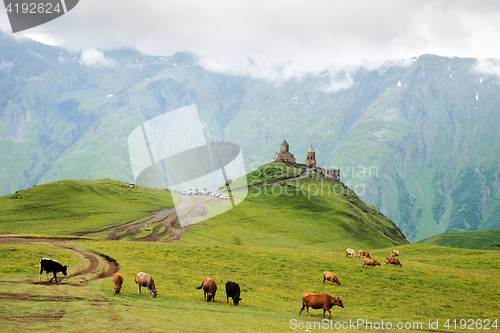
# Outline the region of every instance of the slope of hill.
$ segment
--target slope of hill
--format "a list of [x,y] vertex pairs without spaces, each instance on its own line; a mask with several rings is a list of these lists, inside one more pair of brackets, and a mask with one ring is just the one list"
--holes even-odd
[[479,231],[455,232],[448,232],[435,235],[419,241],[418,243],[458,248],[493,250],[500,250],[500,229],[495,230]]
[[124,183],[109,179],[99,180],[66,180],[40,185],[8,195],[0,197],[0,232],[31,234],[62,235],[74,235],[81,232],[96,231],[115,226],[146,216],[150,215],[149,211],[158,210],[173,207],[172,194],[168,191],[138,188],[121,187]]
[[[334,182],[316,172],[302,178],[295,178],[303,170],[280,163],[272,163],[261,167],[247,175],[247,183],[252,185],[249,190],[247,198],[234,208],[217,216],[217,204],[206,206],[209,213],[215,216],[201,223],[192,225],[179,241],[183,243],[216,244],[304,248],[342,251],[349,247],[359,249],[373,249],[405,244],[409,243],[398,227],[374,207],[365,203],[352,191],[340,182]],[[241,180],[235,180],[235,188]]]
[[240,146],[249,170],[270,162],[281,141],[286,138],[297,160],[303,162],[308,145],[313,145],[320,165],[341,170],[342,181],[364,200],[376,207],[396,223],[411,242],[440,232],[500,228],[500,160],[500,118],[497,111],[500,100],[497,77],[478,71],[475,60],[424,55],[410,61],[387,65],[376,70],[360,69],[350,74],[354,85],[336,92],[325,89],[335,79],[326,75],[312,75],[278,84],[206,71],[189,54],[179,53],[166,57],[152,57],[125,50],[104,53],[107,65],[86,65],[80,58],[80,53],[0,35],[0,150],[1,194],[6,194],[38,184],[63,179],[97,179],[105,177],[127,181],[133,181],[126,139],[132,130],[151,118],[183,106],[195,103],[208,140],[234,142]]
[[[244,201],[234,208],[217,216],[219,205],[227,205],[227,201],[206,205],[208,217],[212,217],[202,223],[191,225],[178,242],[184,243],[225,244],[340,250],[352,247],[370,249],[407,244],[407,240],[398,228],[374,207],[366,204],[341,183],[332,183],[324,179],[312,179],[312,175],[303,179],[277,182],[252,188]],[[69,180],[41,185],[0,198],[0,232],[55,235],[77,235],[82,233],[103,231],[103,235],[107,236],[110,228],[119,226],[151,214],[151,211],[173,207],[172,195],[178,195],[169,191],[140,188],[122,188],[120,182],[105,179],[103,180],[83,181]],[[282,177],[282,170],[287,170],[294,176],[293,168],[277,163],[258,170],[267,181]],[[141,229],[129,238],[138,240],[145,236],[145,231]],[[90,236],[100,239],[99,232]],[[246,176],[255,179],[255,172]],[[266,168],[273,172],[265,172]]]

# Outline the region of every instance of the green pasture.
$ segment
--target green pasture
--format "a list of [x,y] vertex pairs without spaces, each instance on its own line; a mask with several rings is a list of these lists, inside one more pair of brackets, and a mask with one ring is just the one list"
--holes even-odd
[[355,194],[341,183],[334,183],[307,178],[298,182],[281,182],[249,189],[247,198],[232,209],[220,214],[227,202],[226,201],[206,206],[209,215],[213,217],[200,223],[194,223],[183,235],[179,242],[188,244],[217,244],[259,246],[301,248],[343,251],[348,247],[356,247],[370,249],[408,244],[401,232],[391,221],[372,206],[364,203]]
[[150,214],[149,212],[173,207],[172,195],[170,191],[139,188],[121,188],[125,183],[107,179],[89,181],[83,180],[65,180],[41,185],[0,197],[0,232],[35,234],[67,235],[90,231],[96,231],[130,222]]
[[[403,234],[391,221],[372,206],[364,203],[356,194],[341,183],[335,183],[310,176],[297,181],[282,181],[249,189],[247,197],[234,208],[228,210],[229,200],[207,205],[207,216],[196,218],[194,222],[204,219],[203,223],[195,223],[184,233],[179,242],[189,244],[215,244],[301,248],[343,251],[348,247],[360,247],[368,250],[376,248],[407,244]],[[112,231],[106,228],[122,225],[143,217],[142,224],[146,224],[152,211],[168,208],[181,199],[179,195],[170,191],[141,188],[121,188],[124,183],[106,179],[89,181],[70,180],[44,184],[0,198],[0,232],[20,234],[71,235],[85,235],[84,232],[95,232],[86,236],[98,240],[106,240]],[[284,174],[298,173],[301,169],[288,167],[282,163],[273,163],[264,167],[259,171],[261,176],[267,175],[265,179],[275,179]],[[145,231],[141,224],[140,232],[134,235],[124,232],[127,240],[141,239],[153,231]]]
[[[125,280],[121,296],[113,296],[112,278],[93,281],[84,286],[74,286],[69,279],[57,285],[38,285],[38,258],[51,255],[64,264],[75,265],[76,257],[47,243],[0,244],[0,299],[0,314],[5,331],[32,331],[49,328],[67,332],[98,331],[199,332],[282,332],[305,331],[291,328],[292,323],[322,322],[322,311],[310,309],[311,318],[304,313],[298,316],[303,292],[327,293],[333,296],[342,296],[345,308],[332,307],[332,323],[362,320],[374,322],[413,323],[421,322],[423,326],[418,331],[429,332],[428,321],[440,320],[440,331],[462,332],[459,330],[448,330],[442,327],[446,319],[500,319],[500,252],[456,249],[420,244],[414,244],[371,251],[372,257],[383,262],[381,267],[361,268],[359,259],[346,258],[344,252],[322,250],[240,246],[165,244],[119,241],[67,241],[68,244],[105,254],[117,260]],[[154,276],[159,295],[157,299],[150,298],[144,288],[140,297],[133,277],[141,270]],[[203,298],[203,291],[195,289],[207,275],[219,284],[214,303],[207,303]],[[242,290],[242,301],[238,307],[226,302],[224,286],[228,280],[238,282]],[[394,248],[399,250],[402,267],[384,264],[383,260]],[[323,283],[323,271],[332,271],[342,281],[340,286]]]
[[[110,230],[77,239],[69,236],[120,225],[149,215],[151,211],[173,207],[170,191],[139,188],[121,188],[122,183],[106,179],[90,181],[62,181],[41,185],[0,198],[0,237],[20,235],[33,238],[31,242],[0,242],[0,316],[5,332],[27,332],[51,329],[66,332],[100,331],[119,332],[276,332],[317,331],[322,319],[322,310],[310,310],[312,316],[298,315],[303,292],[342,296],[345,308],[333,307],[331,325],[360,321],[420,324],[416,330],[397,330],[430,332],[429,322],[439,321],[438,331],[464,332],[459,329],[448,329],[443,326],[446,320],[500,320],[500,251],[452,248],[418,243],[409,244],[396,226],[371,205],[367,205],[341,183],[334,183],[312,176],[296,181],[282,181],[250,188],[246,199],[234,208],[221,213],[227,201],[205,206],[212,218],[192,225],[177,242],[170,244],[133,241],[149,235],[141,221],[140,233],[120,241],[104,241]],[[97,252],[117,260],[125,280],[121,296],[113,296],[112,278],[96,279],[106,266],[101,258],[98,270],[67,279],[58,284],[38,283],[39,259],[48,257],[68,266],[69,276],[88,268],[89,261],[74,248]],[[149,298],[146,288],[140,297],[133,277],[141,270],[154,276],[159,295],[157,299]],[[380,268],[361,267],[361,260],[345,257],[346,247],[371,251],[371,257],[382,262]],[[213,304],[203,300],[203,291],[195,289],[206,276],[214,278],[219,287]],[[224,285],[229,279],[240,284],[243,299],[238,307],[226,302]],[[390,255],[392,249],[399,249],[403,267],[385,264],[385,257]],[[341,287],[323,282],[323,271],[332,271],[341,280]],[[285,174],[299,170],[271,164]],[[280,177],[262,172],[262,179],[275,179]],[[354,329],[338,329],[347,333]]]
[[448,247],[493,250],[500,250],[500,229],[495,230],[468,231],[464,232],[448,232],[435,235],[419,241],[418,243],[446,246]]

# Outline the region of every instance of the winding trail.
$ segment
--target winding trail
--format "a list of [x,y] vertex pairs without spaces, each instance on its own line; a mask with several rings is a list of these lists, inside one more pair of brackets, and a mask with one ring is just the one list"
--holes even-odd
[[[0,244],[6,244],[32,242],[44,242],[75,253],[82,258],[76,268],[77,269],[70,274],[64,277],[60,272],[57,278],[59,283],[63,280],[72,285],[82,285],[94,280],[112,277],[115,273],[119,271],[119,265],[116,260],[106,255],[93,251],[81,248],[71,244],[69,244],[64,240],[52,238],[39,238],[17,237],[0,237]],[[42,276],[42,280],[39,282],[32,282],[35,284],[41,284],[54,285],[56,284],[45,281],[45,277]]]
[[[77,235],[84,236],[95,235],[111,231],[107,239],[110,240],[119,240],[125,238],[129,238],[133,241],[158,242],[171,243],[180,238],[183,232],[189,228],[194,218],[207,215],[206,205],[213,204],[225,200],[216,197],[203,195],[180,195],[181,202],[174,208],[151,212],[152,216],[143,217],[121,226],[111,227],[100,231],[80,233]],[[146,226],[152,230],[149,235],[143,237],[139,236],[141,232],[140,228]],[[179,215],[181,216],[180,222]]]
[[[181,202],[176,207],[157,211],[149,211],[152,215],[140,218],[125,224],[111,227],[98,231],[77,233],[78,236],[93,236],[105,233],[109,233],[107,240],[116,240],[127,239],[131,241],[157,242],[170,243],[176,241],[182,236],[183,232],[189,228],[195,218],[205,216],[209,212],[205,206],[229,199],[221,199],[217,197],[204,195],[180,195]],[[315,170],[306,167],[299,175],[288,177],[287,176],[253,185],[247,187],[259,187],[285,180],[288,181],[296,181],[312,174]],[[145,236],[141,235],[144,229],[152,232]],[[231,189],[235,191],[244,187]]]

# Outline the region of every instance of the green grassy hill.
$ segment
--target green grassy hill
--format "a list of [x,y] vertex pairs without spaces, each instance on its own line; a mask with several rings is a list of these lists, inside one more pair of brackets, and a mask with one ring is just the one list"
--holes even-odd
[[457,248],[479,249],[488,250],[500,250],[500,229],[495,230],[481,231],[453,232],[449,232],[436,235],[430,237],[419,241],[418,243],[436,245]]
[[74,235],[81,232],[102,230],[109,227],[120,225],[151,214],[147,212],[173,207],[172,195],[169,191],[140,188],[122,188],[125,183],[107,179],[99,180],[66,180],[40,185],[8,195],[0,197],[0,232],[31,234],[64,235]]
[[[272,163],[261,167],[247,175],[247,183],[252,185],[245,200],[234,208],[221,215],[217,215],[218,204],[207,206],[208,213],[216,216],[201,223],[192,225],[184,234],[180,242],[194,244],[219,244],[302,248],[344,251],[347,247],[354,248],[373,249],[409,243],[396,225],[372,206],[366,204],[352,191],[340,182],[332,182],[325,177],[317,173],[298,180],[287,180],[282,178],[294,177],[301,173],[302,169],[289,166],[282,163]],[[234,187],[243,182],[239,179],[234,182]]]
[[[98,331],[121,332],[268,332],[303,331],[307,328],[329,327],[351,322],[360,323],[356,330],[350,326],[337,331],[348,332],[373,329],[361,324],[360,320],[384,327],[402,325],[400,332],[460,332],[462,322],[475,328],[488,326],[490,331],[498,330],[500,287],[500,251],[454,249],[424,244],[408,244],[397,227],[373,207],[364,203],[341,183],[332,183],[316,174],[295,181],[282,179],[283,175],[294,176],[298,171],[273,164],[246,176],[256,180],[246,199],[233,209],[192,226],[179,241],[171,244],[128,241],[71,240],[64,237],[45,239],[33,234],[68,235],[120,224],[153,210],[172,206],[169,191],[135,188],[121,188],[121,183],[107,179],[92,181],[62,181],[39,186],[0,198],[1,223],[0,232],[30,233],[33,238],[15,241],[0,234],[0,316],[4,330],[11,332],[32,332],[49,329],[67,332]],[[345,308],[332,307],[332,321],[322,322],[322,311],[310,309],[311,317],[299,314],[304,292],[323,293],[342,297]],[[39,260],[44,257],[53,258],[68,266],[69,278],[57,284],[38,283]],[[100,278],[113,269],[102,262],[93,270],[83,271],[91,265],[89,253],[100,253],[117,261],[125,280],[120,297],[114,295],[112,278]],[[141,271],[151,274],[159,291],[158,299],[150,298],[144,288],[140,297],[133,277]],[[379,268],[360,267],[361,260],[345,257],[346,246],[356,249],[370,249],[371,257],[383,263]],[[227,303],[224,285],[229,279],[240,284],[243,299],[237,307]],[[219,285],[214,303],[207,303],[198,287],[206,276],[212,277]],[[392,249],[399,249],[402,267],[383,264]],[[340,286],[322,282],[324,271],[334,272],[341,281]],[[429,327],[429,321],[438,323],[439,327]],[[207,208],[216,213],[217,204]],[[457,327],[450,321],[456,319]]]
[[[217,216],[219,207],[227,202],[209,205],[207,214],[214,217],[191,226],[179,242],[191,244],[220,244],[320,249],[341,251],[348,247],[355,248],[372,249],[408,243],[401,231],[386,217],[373,207],[366,204],[340,182],[334,184],[318,173],[296,181],[282,179],[298,176],[303,170],[280,163],[271,163],[247,175],[247,183],[255,185],[249,189],[247,198],[236,207]],[[100,231],[110,227],[121,225],[147,215],[151,211],[174,207],[170,191],[136,188],[121,188],[122,182],[105,179],[89,181],[70,180],[44,184],[0,198],[0,232],[31,234],[60,235],[77,235],[83,232]],[[243,182],[239,179],[234,182],[234,187]],[[131,238],[144,237],[142,233]],[[95,239],[103,239],[94,234]]]

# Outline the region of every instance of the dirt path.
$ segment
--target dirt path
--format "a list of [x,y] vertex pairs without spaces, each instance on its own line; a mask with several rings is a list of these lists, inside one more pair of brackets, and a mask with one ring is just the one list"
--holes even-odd
[[[180,238],[183,232],[189,228],[194,218],[207,215],[206,205],[215,203],[224,200],[216,197],[201,195],[180,195],[181,201],[179,205],[174,208],[151,212],[154,215],[141,218],[121,226],[108,228],[97,232],[90,232],[78,234],[82,236],[96,235],[100,233],[112,231],[108,236],[108,240],[119,240],[125,238],[131,238],[132,241],[161,242],[170,243]],[[149,235],[142,237],[140,227],[147,227],[153,230]],[[179,214],[182,218],[179,222]]]
[[[153,229],[150,235],[133,239],[133,241],[162,242],[169,243],[179,239],[184,231],[189,228],[194,218],[206,215],[208,209],[204,206],[224,200],[216,197],[201,195],[182,195],[180,204],[175,208],[152,212],[153,216],[141,218],[122,226],[110,228],[96,232],[79,234],[79,236],[95,235],[100,233],[112,231],[107,239],[112,240],[118,240],[122,238],[140,234],[139,228],[145,225]],[[0,237],[0,244],[18,243],[27,242],[45,242],[50,244],[75,253],[81,258],[77,267],[76,271],[72,271],[68,276],[64,276],[60,273],[58,277],[58,282],[64,281],[73,285],[82,285],[94,280],[112,277],[120,268],[116,260],[106,255],[82,248],[66,242],[73,239],[14,237]],[[44,276],[41,281],[35,280],[34,284],[49,284]],[[179,223],[179,214],[182,220]]]
[[[78,268],[77,271],[65,276],[59,273],[58,282],[65,280],[71,284],[80,285],[85,284],[91,281],[111,277],[117,272],[119,271],[119,265],[116,260],[106,255],[94,251],[83,249],[71,244],[66,243],[66,240],[62,240],[50,238],[34,238],[12,237],[0,237],[0,244],[5,244],[29,242],[45,242],[50,244],[75,253],[84,258],[84,261],[88,262],[86,267]],[[42,279],[40,282],[36,281],[35,284],[55,284],[47,282],[42,273]]]

